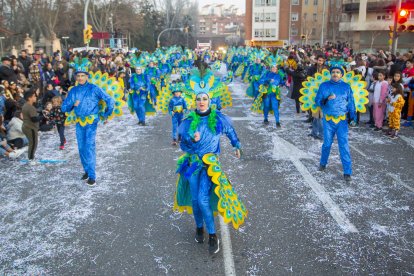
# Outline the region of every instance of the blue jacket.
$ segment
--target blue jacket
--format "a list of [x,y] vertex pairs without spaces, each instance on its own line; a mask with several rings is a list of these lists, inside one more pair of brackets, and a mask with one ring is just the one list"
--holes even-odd
[[259,76],[263,73],[264,67],[260,64],[255,63],[251,65],[250,64],[249,71],[249,75],[252,76],[259,75]]
[[159,67],[160,73],[161,75],[165,75],[170,74],[172,70],[172,66],[168,63],[161,63]]
[[209,153],[220,154],[220,138],[221,134],[225,134],[231,142],[232,146],[239,149],[241,146],[240,142],[230,120],[230,119],[219,111],[216,111],[217,117],[217,122],[216,133],[213,133],[208,126],[208,122],[209,116],[205,116],[195,115],[200,117],[200,122],[195,132],[200,132],[200,139],[197,143],[192,139],[194,138],[193,134],[189,133],[190,125],[192,121],[192,117],[187,117],[182,123],[179,128],[179,133],[182,139],[180,145],[181,149],[186,152],[190,154],[197,154],[201,159],[205,154]]
[[[70,112],[74,108],[75,116],[83,118],[90,115],[98,115],[99,109],[99,101],[102,100],[106,101],[107,109],[103,116],[107,117],[112,114],[114,107],[114,100],[98,86],[94,84],[88,82],[83,85],[77,85],[71,89],[66,99],[62,104],[61,108],[62,112]],[[73,106],[78,99],[81,103],[76,107]]]
[[[320,86],[315,99],[316,106],[322,107],[323,114],[337,117],[344,115],[349,114],[350,119],[354,119],[356,114],[356,110],[354,101],[353,92],[349,84],[346,83],[341,80],[337,82],[331,80],[323,83]],[[328,96],[335,94],[336,98],[328,101]]]
[[154,67],[147,67],[146,71],[145,69],[145,74],[148,75],[148,76],[151,81],[154,77],[154,79],[159,79],[160,75],[160,70],[159,72],[158,68]]
[[170,101],[169,103],[168,110],[170,115],[173,113],[171,112],[180,113],[184,113],[186,110],[187,112],[187,106],[185,101],[184,98],[180,97],[182,96],[178,97],[173,96]]
[[133,73],[129,80],[130,86],[131,89],[138,92],[141,90],[147,90],[150,80],[148,75],[142,73],[138,75],[137,73]]
[[280,75],[278,73],[270,72],[272,71],[267,71],[261,78],[259,81],[262,84],[269,85],[273,85],[277,86],[280,85],[284,85],[284,82]]

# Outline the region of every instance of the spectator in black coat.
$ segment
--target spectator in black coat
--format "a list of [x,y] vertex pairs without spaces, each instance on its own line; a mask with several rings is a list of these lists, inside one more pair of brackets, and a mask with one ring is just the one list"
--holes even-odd
[[4,57],[0,60],[2,61],[2,65],[0,67],[0,81],[5,80],[7,80],[9,83],[13,81],[13,82],[17,83],[18,81],[17,74],[13,68],[11,67],[11,63],[12,59],[8,57]]

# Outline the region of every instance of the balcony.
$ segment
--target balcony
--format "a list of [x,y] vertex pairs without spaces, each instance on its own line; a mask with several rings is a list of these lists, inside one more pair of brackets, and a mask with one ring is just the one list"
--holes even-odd
[[[374,1],[372,2],[367,2],[367,12],[380,12],[391,11],[395,9],[395,1]],[[346,13],[358,13],[359,11],[360,0],[346,0],[344,1],[343,2],[343,12]]]
[[358,22],[340,22],[339,26],[339,30],[342,31],[374,31],[389,30],[389,26],[393,23],[389,21],[368,21],[363,24],[359,24]]

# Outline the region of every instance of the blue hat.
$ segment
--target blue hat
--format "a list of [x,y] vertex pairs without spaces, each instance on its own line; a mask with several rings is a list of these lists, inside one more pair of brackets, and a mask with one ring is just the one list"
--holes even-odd
[[330,73],[331,73],[333,69],[337,69],[341,71],[342,75],[346,74],[345,73],[344,66],[348,65],[347,64],[344,60],[340,59],[342,60],[334,60],[328,61],[328,65],[331,67],[329,69]]
[[74,62],[70,63],[70,66],[74,68],[75,70],[75,75],[81,73],[85,73],[83,74],[89,75],[89,67],[91,67],[92,63],[86,58],[84,58],[80,59],[79,57],[75,57]]

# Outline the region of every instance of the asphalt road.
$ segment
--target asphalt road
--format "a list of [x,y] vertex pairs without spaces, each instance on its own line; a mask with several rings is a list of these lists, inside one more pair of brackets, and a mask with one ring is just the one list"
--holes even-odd
[[[295,116],[292,100],[283,98],[281,109],[282,129],[275,129],[273,117],[269,126],[263,126],[261,117],[249,112],[251,100],[244,97],[245,85],[236,81],[229,87],[233,92],[234,106],[223,112],[232,118],[245,152],[241,160],[235,158],[229,141],[223,136],[221,162],[235,189],[250,211],[247,221],[237,232],[229,225],[231,252],[228,247],[215,256],[209,256],[207,243],[199,245],[194,242],[194,223],[191,215],[174,213],[172,209],[176,176],[175,161],[182,153],[179,148],[171,146],[171,122],[168,116],[159,115],[148,120],[149,126],[139,127],[135,117],[126,114],[105,125],[99,125],[97,144],[97,187],[89,188],[79,180],[82,174],[73,127],[67,129],[68,147],[63,151],[58,151],[58,135],[52,133],[42,134],[38,152],[40,158],[68,160],[61,164],[30,166],[0,159],[0,275],[163,275],[246,275],[409,275],[414,274],[414,159],[414,130],[405,128],[401,132],[403,139],[391,140],[363,126],[349,131],[354,173],[352,182],[348,185],[343,179],[337,145],[333,145],[327,172],[317,172],[321,143],[308,137],[309,130],[303,116]],[[223,238],[223,229],[216,218],[219,238]]]

